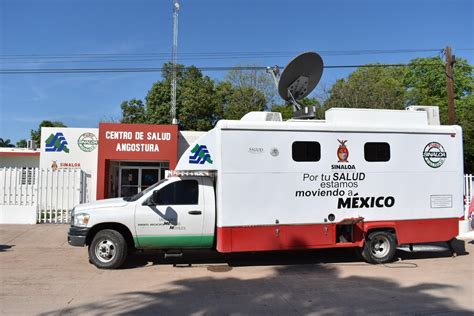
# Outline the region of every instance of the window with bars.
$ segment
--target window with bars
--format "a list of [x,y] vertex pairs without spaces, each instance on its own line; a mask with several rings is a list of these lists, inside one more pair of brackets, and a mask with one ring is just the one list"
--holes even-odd
[[22,168],[21,170],[20,185],[35,185],[36,177],[36,169],[34,168]]

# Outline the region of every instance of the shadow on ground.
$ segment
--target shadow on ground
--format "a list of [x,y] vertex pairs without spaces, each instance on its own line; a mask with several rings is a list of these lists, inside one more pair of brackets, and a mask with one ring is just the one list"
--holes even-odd
[[223,279],[210,277],[187,279],[171,282],[170,290],[154,291],[140,291],[119,294],[104,300],[52,312],[63,314],[101,314],[166,315],[172,314],[183,315],[197,314],[201,315],[244,314],[260,315],[264,314],[283,315],[306,314],[316,312],[322,314],[364,314],[403,313],[418,314],[451,313],[472,315],[472,311],[457,308],[450,299],[437,297],[427,293],[434,290],[444,290],[451,287],[434,283],[426,283],[409,287],[400,287],[397,283],[381,279],[355,276],[341,278],[338,274],[338,267],[307,264],[305,265],[288,265],[275,268],[275,275],[269,278],[251,279],[244,280],[231,277]]
[[[149,315],[188,314],[211,315],[234,314],[299,315],[312,313],[325,314],[426,314],[449,314],[472,315],[472,311],[459,308],[452,300],[430,294],[435,291],[454,289],[454,287],[433,282],[404,287],[388,279],[357,276],[343,277],[337,265],[329,265],[325,263],[344,263],[352,265],[366,265],[368,269],[377,268],[361,262],[350,250],[329,249],[316,251],[222,255],[213,252],[191,251],[185,253],[184,257],[165,261],[158,253],[150,254],[137,254],[130,259],[126,268],[138,268],[147,264],[174,264],[177,268],[192,269],[186,265],[211,264],[207,270],[220,273],[204,277],[183,279],[168,283],[167,290],[154,290],[129,292],[111,296],[107,299],[54,311],[51,313],[68,314],[132,314]],[[268,277],[239,279],[226,272],[245,266],[258,266],[260,265],[273,265],[273,274]],[[437,257],[447,257],[452,255],[448,250],[443,253],[436,252]],[[431,257],[432,253],[415,255],[420,259]],[[386,270],[392,275],[400,272],[394,269]],[[113,272],[118,274],[127,272],[122,270]],[[404,252],[399,252],[400,256],[404,256]],[[416,264],[410,267],[416,268]]]
[[[223,254],[210,250],[189,250],[184,252],[182,258],[174,258],[164,259],[164,252],[160,251],[139,252],[131,254],[129,258],[121,269],[135,269],[144,266],[166,264],[173,264],[184,267],[189,264],[214,264],[225,263],[232,267],[245,266],[259,266],[307,264],[342,263],[351,263],[358,262],[365,265],[356,253],[356,249],[350,248],[343,249],[326,249],[312,250],[290,251],[266,252],[244,253]],[[417,260],[437,258],[452,257],[453,255],[446,243],[432,243],[414,246],[414,251],[410,251],[407,247],[403,247],[398,250],[396,256],[398,261],[409,260]],[[458,256],[467,255],[464,242],[456,240],[452,245]]]
[[0,244],[0,252],[5,252],[11,250],[12,247],[14,247],[14,245],[6,245]]

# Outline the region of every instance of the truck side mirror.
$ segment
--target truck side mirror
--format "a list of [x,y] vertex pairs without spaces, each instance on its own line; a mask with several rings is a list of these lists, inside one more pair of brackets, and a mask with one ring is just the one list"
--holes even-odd
[[153,190],[152,197],[152,201],[156,206],[159,202],[159,190],[155,190],[154,192]]

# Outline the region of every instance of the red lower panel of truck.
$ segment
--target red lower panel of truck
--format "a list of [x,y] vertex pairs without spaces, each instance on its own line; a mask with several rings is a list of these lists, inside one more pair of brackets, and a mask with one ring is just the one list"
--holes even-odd
[[397,240],[399,244],[447,241],[457,236],[459,219],[455,218],[441,219],[405,220],[370,222],[361,222],[354,225],[352,240],[348,242],[341,241],[336,223],[255,226],[229,227],[217,227],[217,251],[222,252],[271,251],[276,250],[306,249],[319,248],[346,247],[363,246],[364,234],[373,229],[392,229],[396,231]]

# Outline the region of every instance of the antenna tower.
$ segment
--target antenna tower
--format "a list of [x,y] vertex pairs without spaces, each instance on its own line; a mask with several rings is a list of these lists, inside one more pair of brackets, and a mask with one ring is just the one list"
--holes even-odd
[[173,35],[172,58],[172,71],[171,94],[171,111],[170,109],[171,114],[172,124],[178,124],[176,116],[176,100],[177,78],[177,58],[178,36],[178,14],[180,6],[179,0],[173,0]]

